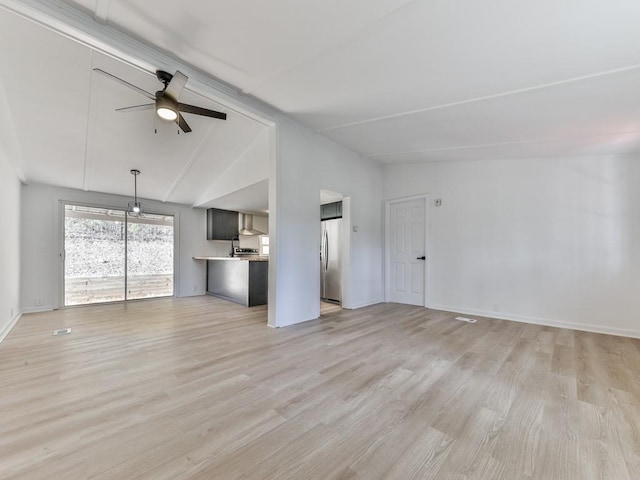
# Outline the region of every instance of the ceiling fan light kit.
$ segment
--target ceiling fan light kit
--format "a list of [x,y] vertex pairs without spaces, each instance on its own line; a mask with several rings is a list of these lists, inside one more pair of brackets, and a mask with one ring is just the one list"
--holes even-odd
[[155,109],[157,114],[161,119],[175,122],[183,132],[188,133],[192,130],[180,112],[182,112],[214,118],[222,120],[226,120],[226,113],[220,112],[177,102],[189,78],[178,70],[173,75],[165,71],[161,70],[156,71],[156,76],[160,82],[164,83],[164,88],[154,95],[112,74],[98,68],[94,68],[93,70],[132,89],[141,94],[154,101],[154,103],[139,105],[116,109],[116,111],[123,112],[128,112]]
[[141,173],[138,169],[133,169],[129,171],[134,177],[134,200],[129,202],[128,203],[128,207],[127,211],[128,215],[133,216],[139,217],[143,215],[143,207],[141,203],[137,199],[137,176]]
[[168,108],[164,107],[159,107],[156,112],[160,118],[164,120],[173,121],[177,118],[177,113],[174,111]]
[[162,92],[158,92],[158,98],[156,101],[156,112],[160,118],[164,120],[168,120],[172,122],[178,117],[178,113],[176,110],[175,105],[169,99],[162,96]]

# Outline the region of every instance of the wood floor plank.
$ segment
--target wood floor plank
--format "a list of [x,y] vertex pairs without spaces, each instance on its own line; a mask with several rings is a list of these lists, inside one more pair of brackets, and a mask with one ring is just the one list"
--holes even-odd
[[[283,329],[266,327],[266,307],[245,308],[210,296],[69,308],[52,312],[24,315],[0,347],[0,476],[1,480],[78,479],[182,480],[317,479],[373,480],[452,479],[479,480],[588,479],[634,480],[640,470],[640,340],[483,318],[472,324],[453,320],[457,314],[404,305],[382,304],[352,311],[323,303],[321,319]],[[72,335],[53,338],[52,329],[71,326]]]

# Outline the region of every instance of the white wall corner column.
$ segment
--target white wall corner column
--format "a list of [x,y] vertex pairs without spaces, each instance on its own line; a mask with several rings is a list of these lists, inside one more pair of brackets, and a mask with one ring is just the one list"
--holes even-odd
[[[270,218],[275,224],[276,246],[276,289],[269,294],[275,296],[275,321],[269,323],[277,328],[318,318],[320,314],[320,267],[318,259],[320,248],[319,196],[321,188],[342,193],[348,200],[348,224],[351,231],[344,241],[348,241],[348,267],[342,293],[346,295],[345,308],[356,308],[381,302],[383,298],[382,265],[382,171],[381,166],[285,117],[278,121],[278,148],[276,171],[277,193],[275,218]],[[357,226],[358,232],[352,232],[352,226]]]

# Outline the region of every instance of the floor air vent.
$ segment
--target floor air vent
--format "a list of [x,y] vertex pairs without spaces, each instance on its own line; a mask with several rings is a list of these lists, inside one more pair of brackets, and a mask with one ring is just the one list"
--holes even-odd
[[57,329],[53,331],[53,336],[66,335],[70,334],[71,332],[71,328],[65,328],[61,329]]
[[464,317],[455,317],[456,320],[463,321],[469,323],[476,323],[477,321],[477,319],[471,319]]

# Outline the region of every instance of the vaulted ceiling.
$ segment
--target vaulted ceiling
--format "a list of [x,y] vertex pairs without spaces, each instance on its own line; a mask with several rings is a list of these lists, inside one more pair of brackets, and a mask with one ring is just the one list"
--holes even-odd
[[[99,25],[106,25],[162,51],[250,97],[257,97],[317,131],[381,163],[493,158],[550,157],[637,152],[640,147],[640,2],[633,0],[540,0],[535,2],[447,0],[333,0],[207,1],[79,0],[53,3],[78,9]],[[62,151],[54,157],[62,164],[79,156],[88,158],[84,171],[77,171],[75,183],[100,190],[108,168],[126,171],[128,154],[155,160],[163,153],[184,160],[155,173],[159,198],[193,204],[216,196],[203,187],[194,199],[190,182],[211,184],[213,177],[236,161],[241,152],[261,134],[263,126],[239,114],[225,123],[193,117],[194,134],[157,138],[153,114],[114,114],[116,107],[141,103],[136,94],[91,73],[92,66],[106,69],[152,92],[158,86],[153,76],[66,39],[4,12],[0,26],[3,49],[2,81],[24,157],[39,159],[27,163],[27,176],[36,175],[52,153],[49,140]],[[37,110],[56,92],[63,92],[65,111],[56,113]],[[189,102],[219,109],[225,107],[191,92]],[[30,142],[39,130],[47,141]],[[35,93],[28,90],[24,82],[34,82]]]
[[242,181],[230,182],[241,190],[235,196],[234,207],[247,212],[262,213],[268,208],[268,196],[265,187],[268,176],[268,145],[265,125],[191,90],[188,81],[179,101],[228,113],[226,121],[188,114],[183,114],[193,131],[187,134],[180,132],[175,123],[160,121],[153,110],[116,113],[116,108],[149,103],[148,99],[134,90],[94,70],[101,69],[149,92],[161,90],[162,86],[153,73],[145,71],[12,13],[0,9],[0,43],[3,47],[0,65],[0,96],[7,107],[0,119],[3,125],[0,134],[4,145],[15,144],[12,154],[20,156],[19,169],[25,181],[43,183],[98,192],[129,195],[133,192],[133,178],[129,172],[134,167],[142,172],[138,180],[139,194],[144,198],[200,206],[220,205],[220,200],[228,195],[229,176],[237,178],[237,168],[243,168]]

